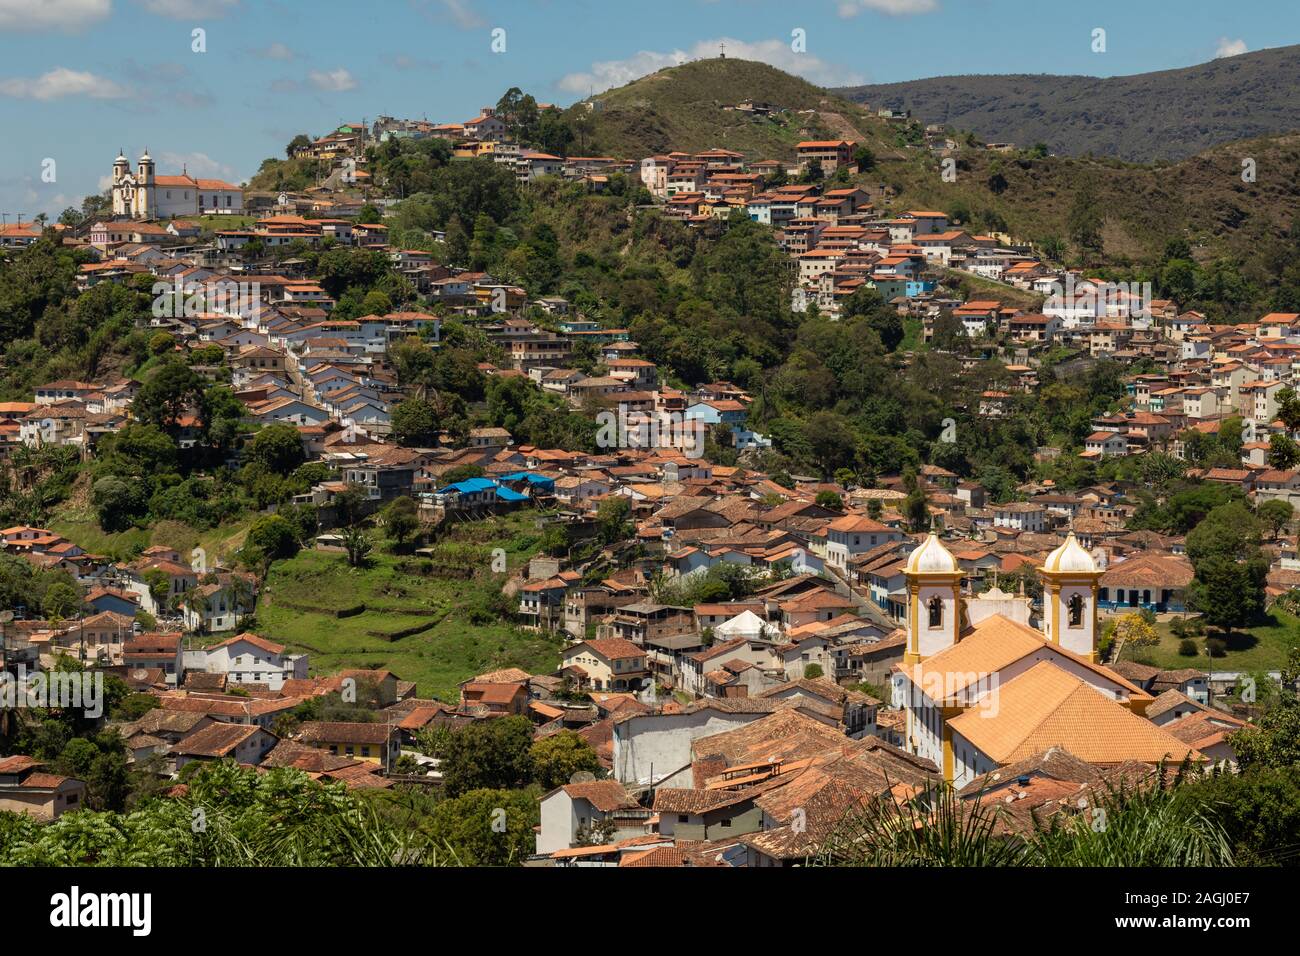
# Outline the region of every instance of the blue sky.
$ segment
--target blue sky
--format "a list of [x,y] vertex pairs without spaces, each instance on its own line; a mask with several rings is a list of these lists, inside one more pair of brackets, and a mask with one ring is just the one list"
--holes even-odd
[[[372,120],[381,113],[446,121],[467,119],[517,85],[543,101],[564,104],[672,63],[714,54],[725,40],[729,55],[761,59],[825,85],[896,81],[943,74],[1029,72],[1118,75],[1185,66],[1228,54],[1300,42],[1300,6],[1292,0],[1244,0],[1229,4],[1207,0],[1092,0],[1086,4],[1002,0],[426,0],[0,0],[0,213],[56,214],[102,186],[120,146],[133,161],[147,145],[161,171],[244,180],[298,132],[320,134],[345,121]],[[1106,30],[1106,52],[1092,52],[1095,28]],[[492,30],[504,29],[505,52],[492,52]],[[791,51],[792,30],[806,35],[806,52]],[[194,52],[193,30],[205,30],[206,52]],[[45,160],[53,160],[54,183],[42,181]]]

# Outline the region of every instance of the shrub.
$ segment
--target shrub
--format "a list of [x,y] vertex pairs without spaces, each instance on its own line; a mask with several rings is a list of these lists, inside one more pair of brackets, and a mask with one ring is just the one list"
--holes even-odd
[[1209,638],[1206,642],[1206,648],[1210,657],[1221,657],[1225,656],[1227,648],[1226,641],[1220,638]]
[[1183,656],[1193,657],[1197,655],[1198,651],[1196,643],[1190,639],[1182,639],[1178,646],[1178,653]]

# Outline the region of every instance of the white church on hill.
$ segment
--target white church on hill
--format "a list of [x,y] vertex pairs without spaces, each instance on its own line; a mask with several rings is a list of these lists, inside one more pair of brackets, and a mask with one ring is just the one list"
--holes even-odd
[[1097,661],[1097,591],[1101,570],[1071,532],[1039,570],[1044,583],[1044,632],[999,613],[970,624],[961,593],[963,573],[957,561],[934,533],[910,554],[905,568],[909,605],[906,654],[893,675],[893,702],[906,710],[904,748],[936,763],[945,779],[959,789],[981,775],[1059,746],[1094,765],[1112,766],[1131,761],[1153,764],[1205,760],[1204,756],[1143,716],[1152,696]]
[[179,176],[157,176],[153,160],[147,150],[139,159],[137,171],[132,173],[129,160],[120,152],[113,165],[111,190],[114,217],[141,220],[157,220],[203,215],[237,214],[243,212],[243,193],[240,187],[218,179],[195,179],[184,172]]

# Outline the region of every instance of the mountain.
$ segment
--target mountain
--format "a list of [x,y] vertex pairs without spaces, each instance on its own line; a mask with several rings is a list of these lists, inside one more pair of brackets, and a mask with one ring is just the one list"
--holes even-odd
[[[847,138],[889,151],[884,139],[885,126],[866,110],[807,81],[760,62],[716,58],[669,67],[573,105],[567,112],[580,130],[576,151],[638,158],[670,150],[699,151],[715,147],[742,151],[750,158],[793,159],[795,143],[810,138]],[[750,100],[775,107],[770,115],[757,115],[729,108]]]
[[1089,153],[1138,162],[1181,159],[1226,142],[1300,130],[1300,46],[1287,46],[1224,58],[1186,68],[1110,78],[1048,75],[980,75],[939,77],[899,83],[859,86],[831,91],[873,108],[907,108],[922,123],[943,123],[956,130],[968,130],[988,141],[1008,141],[1025,148],[1041,141],[1058,154],[1077,156]]

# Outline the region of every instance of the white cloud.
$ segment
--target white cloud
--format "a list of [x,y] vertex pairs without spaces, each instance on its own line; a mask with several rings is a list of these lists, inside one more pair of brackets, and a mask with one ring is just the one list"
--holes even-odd
[[128,89],[112,81],[88,72],[81,72],[59,67],[36,78],[13,78],[0,80],[0,95],[19,99],[52,100],[70,96],[84,96],[94,99],[119,99],[128,97],[132,94]]
[[1245,41],[1241,39],[1232,40],[1225,36],[1219,39],[1217,44],[1215,57],[1220,58],[1237,56],[1248,52],[1248,47]]
[[285,61],[294,59],[297,54],[290,48],[283,43],[275,42],[268,47],[259,51],[262,56],[268,59]]
[[842,0],[837,8],[839,16],[846,19],[854,17],[865,11],[871,11],[893,16],[909,16],[929,13],[938,9],[938,0]]
[[238,178],[234,168],[218,161],[201,152],[180,153],[174,152],[164,152],[160,157],[160,168],[177,171],[184,169],[189,175],[199,178],[215,178],[237,183]]
[[426,15],[431,15],[428,11],[432,8],[441,8],[441,17],[450,19],[459,27],[463,29],[476,29],[486,26],[486,21],[474,8],[470,0],[411,0],[417,10]]
[[352,90],[357,87],[356,80],[346,68],[340,68],[329,72],[315,71],[309,73],[308,78],[311,84],[319,90],[330,92],[342,92]]
[[728,57],[760,61],[824,86],[855,85],[865,81],[862,75],[807,53],[794,53],[787,41],[774,39],[751,43],[730,38],[701,40],[688,50],[660,51],[641,51],[626,59],[593,63],[588,71],[567,74],[556,83],[560,89],[584,96],[590,91],[600,92],[625,84],[662,68],[679,65],[693,60],[716,57],[723,43]]
[[28,31],[55,30],[76,31],[105,18],[111,13],[111,0],[0,0],[0,30]]
[[157,15],[180,20],[205,19],[214,19],[223,17],[240,5],[240,0],[137,0],[149,12]]

